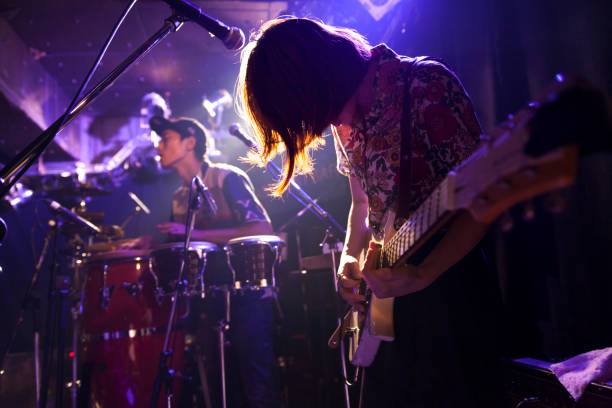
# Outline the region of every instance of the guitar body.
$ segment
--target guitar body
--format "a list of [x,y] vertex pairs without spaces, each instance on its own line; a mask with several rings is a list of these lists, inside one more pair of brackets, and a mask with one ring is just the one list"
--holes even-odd
[[[393,297],[381,299],[372,294],[370,300],[368,312],[364,321],[363,327],[360,332],[359,345],[353,354],[350,362],[355,366],[366,367],[372,364],[379,348],[381,341],[393,341],[395,337],[393,323],[393,315],[394,299]],[[353,314],[358,312],[349,312]]]
[[[378,298],[374,293],[369,293],[368,309],[365,318],[359,319],[363,322],[359,329],[360,337],[357,348],[352,355],[351,362],[354,366],[366,367],[372,364],[378,350],[381,341],[393,341],[395,337],[393,316],[394,298]],[[385,238],[392,236],[396,232],[393,227],[395,216],[395,211],[390,210],[385,214],[384,231]],[[378,242],[374,240],[377,244],[381,245],[385,242]],[[356,314],[358,312],[348,312]]]

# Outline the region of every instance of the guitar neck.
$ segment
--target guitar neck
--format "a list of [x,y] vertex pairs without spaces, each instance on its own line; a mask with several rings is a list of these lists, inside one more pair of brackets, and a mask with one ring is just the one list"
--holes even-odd
[[436,232],[446,223],[455,210],[455,186],[456,174],[451,171],[447,176],[421,204],[411,215],[390,240],[386,241],[382,249],[380,261],[383,267],[390,267],[394,265],[401,259],[409,256],[413,253]]

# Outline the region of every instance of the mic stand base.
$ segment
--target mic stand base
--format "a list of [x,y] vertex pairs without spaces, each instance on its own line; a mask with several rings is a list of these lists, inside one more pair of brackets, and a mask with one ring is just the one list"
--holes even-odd
[[160,354],[157,374],[154,385],[154,392],[150,407],[155,408],[157,407],[157,397],[160,393],[162,384],[164,385],[166,397],[166,403],[163,405],[170,408],[173,395],[172,392],[172,383],[174,376],[174,370],[170,369],[167,364],[173,353],[173,350],[163,350]]

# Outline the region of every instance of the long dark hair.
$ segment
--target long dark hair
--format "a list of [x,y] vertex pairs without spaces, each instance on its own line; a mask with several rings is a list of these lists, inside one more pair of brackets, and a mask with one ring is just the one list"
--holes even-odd
[[310,19],[289,17],[265,22],[242,52],[240,73],[236,86],[239,112],[247,119],[255,135],[259,149],[258,154],[250,155],[250,160],[263,164],[285,148],[284,179],[274,186],[273,192],[278,195],[285,191],[293,174],[307,173],[312,169],[309,151],[322,143],[321,134],[338,116],[358,87],[367,70],[367,62],[371,56],[369,44],[361,35],[350,29],[331,26]]

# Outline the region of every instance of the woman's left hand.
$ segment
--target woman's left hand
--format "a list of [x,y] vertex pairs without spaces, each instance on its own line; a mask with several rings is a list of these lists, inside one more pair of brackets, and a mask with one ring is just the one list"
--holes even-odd
[[434,274],[430,272],[427,268],[421,265],[417,266],[406,264],[401,265],[391,268],[386,268],[376,269],[376,264],[379,249],[374,243],[370,243],[362,273],[365,280],[372,292],[379,298],[395,297],[419,291],[430,285],[435,279]]

